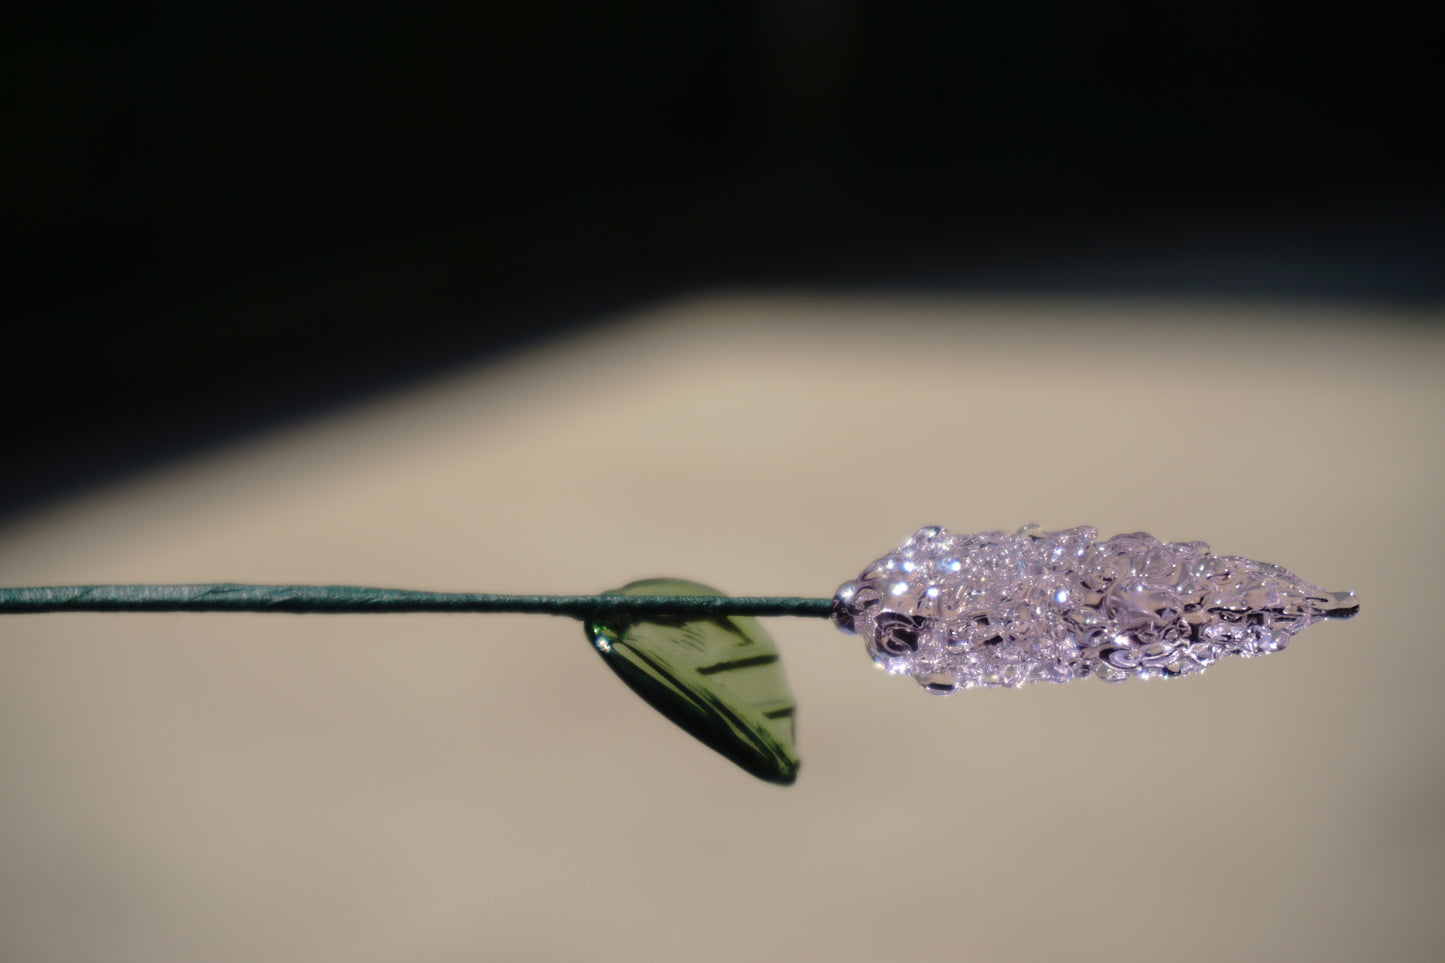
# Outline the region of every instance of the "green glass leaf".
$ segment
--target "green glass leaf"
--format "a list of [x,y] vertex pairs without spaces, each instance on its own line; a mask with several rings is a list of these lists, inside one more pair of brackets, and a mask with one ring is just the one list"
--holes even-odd
[[[679,726],[758,778],[786,785],[794,781],[800,764],[795,747],[795,703],[788,686],[776,645],[754,618],[738,616],[650,617],[628,621],[620,615],[587,622],[588,636],[606,661],[630,688]],[[606,594],[687,596],[724,594],[698,583],[673,579],[651,579],[632,583]]]

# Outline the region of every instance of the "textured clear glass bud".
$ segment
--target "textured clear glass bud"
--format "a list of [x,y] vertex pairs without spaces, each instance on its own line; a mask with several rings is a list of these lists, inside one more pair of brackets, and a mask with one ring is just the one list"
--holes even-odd
[[890,673],[910,675],[931,692],[948,693],[962,688],[1012,686],[1041,681],[1060,683],[1093,674],[1112,682],[1131,677],[1171,677],[1199,672],[1225,655],[1253,656],[1282,650],[1294,633],[1321,619],[1349,617],[1359,609],[1352,593],[1328,593],[1280,567],[1235,556],[1215,556],[1204,542],[1164,543],[1144,533],[1125,534],[1100,542],[1092,526],[1048,533],[1028,524],[1011,535],[1000,531],[958,536],[936,526],[923,528],[837,590],[833,619],[840,629],[862,635],[875,662]]

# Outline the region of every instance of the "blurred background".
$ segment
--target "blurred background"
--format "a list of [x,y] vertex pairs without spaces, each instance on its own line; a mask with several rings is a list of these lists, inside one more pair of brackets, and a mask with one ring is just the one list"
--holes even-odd
[[1306,19],[1243,5],[1126,12],[792,1],[763,4],[491,4],[460,10],[31,7],[0,40],[10,80],[4,153],[6,470],[0,474],[0,584],[217,580],[347,582],[441,589],[585,592],[656,574],[696,578],[736,594],[825,594],[919,526],[1138,529],[1283,564],[1327,588],[1360,592],[1361,618],[1312,628],[1286,654],[1180,681],[927,697],[872,671],[860,645],[819,622],[770,620],[798,696],[802,775],[787,791],[756,782],[654,715],[601,666],[572,622],[520,617],[42,616],[0,623],[0,958],[21,960],[290,959],[916,959],[1439,959],[1445,952],[1445,772],[1439,760],[1445,716],[1432,682],[1445,660],[1431,610],[1442,462],[1445,213],[1435,57],[1421,25],[1380,10]]

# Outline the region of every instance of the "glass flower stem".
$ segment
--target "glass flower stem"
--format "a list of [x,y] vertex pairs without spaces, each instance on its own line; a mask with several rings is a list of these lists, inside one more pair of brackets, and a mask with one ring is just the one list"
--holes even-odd
[[777,616],[828,617],[832,610],[832,598],[781,597],[569,595],[512,595],[481,593],[449,593],[352,586],[275,585],[224,583],[216,584],[169,584],[89,585],[0,588],[0,614],[75,612],[270,612],[301,614],[355,614],[440,612],[467,613],[541,613],[583,619],[604,615],[641,616]]

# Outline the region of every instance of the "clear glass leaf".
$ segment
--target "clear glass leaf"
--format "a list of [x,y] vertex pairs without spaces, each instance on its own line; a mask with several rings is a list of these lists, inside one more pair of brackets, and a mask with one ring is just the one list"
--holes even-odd
[[[799,765],[795,744],[795,706],[775,644],[754,618],[738,616],[656,617],[626,621],[616,615],[586,623],[587,634],[603,658],[631,689],[679,726],[756,777],[787,786],[795,780]],[[704,585],[678,579],[652,579],[635,582],[606,594],[691,596],[724,594]]]

